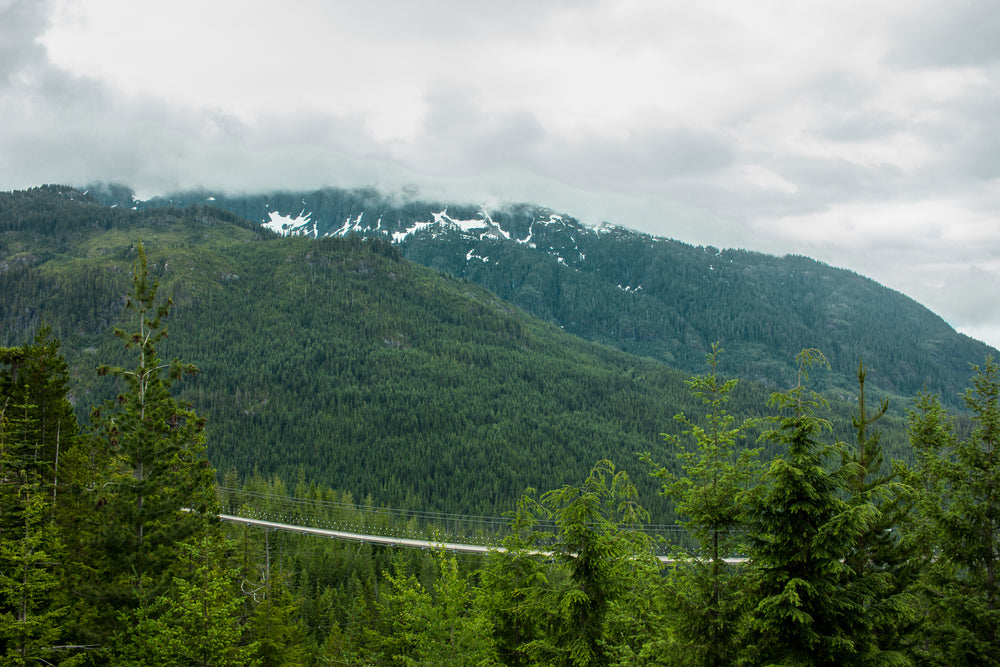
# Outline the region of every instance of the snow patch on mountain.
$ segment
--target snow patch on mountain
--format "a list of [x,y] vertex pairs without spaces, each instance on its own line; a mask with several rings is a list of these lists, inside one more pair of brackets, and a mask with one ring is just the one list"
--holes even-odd
[[283,215],[276,211],[268,211],[269,221],[262,222],[262,226],[283,236],[317,236],[317,229],[315,224],[311,220],[312,213],[305,213],[304,208],[297,216]]
[[411,235],[434,225],[453,228],[470,235],[477,235],[480,240],[487,238],[503,238],[507,240],[511,239],[510,233],[503,229],[493,221],[486,209],[482,208],[482,217],[476,219],[464,220],[453,218],[447,214],[447,209],[432,214],[433,220],[424,222],[417,222],[412,226],[402,231],[394,233],[392,237],[394,242],[401,242]]
[[466,220],[459,220],[448,216],[447,209],[439,213],[434,214],[435,223],[440,224],[449,224],[454,226],[466,233],[471,234],[478,231],[480,239],[502,237],[510,241],[510,234],[494,223],[488,213],[483,207],[482,212],[483,217],[478,219]]
[[527,245],[528,247],[533,249],[537,247],[535,243],[532,240],[534,232],[534,226],[535,222],[532,222],[529,226],[528,236],[524,239],[518,239],[517,242],[523,245]]
[[473,259],[477,259],[485,263],[489,261],[489,257],[484,257],[476,254],[474,250],[469,250],[466,256],[466,262],[470,261]]
[[[363,227],[362,223],[364,212],[361,212],[354,220],[348,217],[340,228],[327,234],[327,236],[345,236],[354,231],[360,233],[370,230],[368,227]],[[381,223],[381,219],[379,219],[379,226]]]
[[[540,233],[538,226],[559,225],[570,231],[589,233],[589,229],[579,227],[572,218],[567,218],[548,209],[535,209],[526,237],[519,238],[497,221],[485,205],[479,206],[479,210],[470,217],[450,215],[447,208],[436,211],[428,209],[426,219],[407,222],[398,219],[385,221],[381,216],[375,222],[371,217],[365,222],[365,212],[353,211],[336,226],[329,226],[321,220],[308,219],[305,213],[310,207],[303,201],[302,213],[296,217],[285,216],[273,212],[269,213],[271,220],[263,225],[282,234],[301,234],[304,229],[325,228],[324,236],[346,236],[352,234],[366,236],[374,232],[389,233],[393,243],[401,243],[414,235],[429,231],[434,237],[451,232],[457,232],[470,240],[483,240],[512,241],[534,249]],[[517,211],[512,214],[513,218],[522,220],[526,212]],[[571,242],[577,240],[571,236]]]
[[396,232],[392,234],[392,238],[393,242],[398,243],[404,241],[407,237],[435,224],[434,220],[425,222],[418,222],[412,226],[400,232]]

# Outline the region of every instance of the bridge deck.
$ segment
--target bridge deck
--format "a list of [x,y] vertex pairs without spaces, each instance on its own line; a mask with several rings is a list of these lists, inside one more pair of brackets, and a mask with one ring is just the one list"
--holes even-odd
[[[506,552],[504,547],[457,543],[367,534],[297,525],[225,514],[219,514],[220,520],[233,523],[239,523],[263,528],[358,542],[411,548],[430,549],[443,549],[452,552],[486,554],[492,551]],[[664,564],[672,564],[678,561],[670,556],[656,556]],[[741,563],[746,560],[742,558],[725,558],[726,563]],[[537,555],[554,556],[553,552],[537,551]]]

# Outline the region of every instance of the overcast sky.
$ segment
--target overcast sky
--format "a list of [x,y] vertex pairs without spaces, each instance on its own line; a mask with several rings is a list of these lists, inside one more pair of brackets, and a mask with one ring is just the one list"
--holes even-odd
[[144,196],[197,186],[238,191],[374,184],[389,189],[415,184],[423,193],[495,205],[507,201],[527,201],[556,208],[591,224],[606,221],[695,244],[807,255],[867,275],[924,303],[961,331],[1000,347],[1000,10],[995,0],[674,1],[380,0],[0,0],[0,190],[58,182],[77,186],[99,180],[125,183]]

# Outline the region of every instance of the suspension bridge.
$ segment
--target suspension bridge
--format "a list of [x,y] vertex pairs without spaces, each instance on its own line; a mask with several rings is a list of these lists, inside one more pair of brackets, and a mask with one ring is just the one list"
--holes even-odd
[[[506,517],[466,515],[395,509],[363,504],[287,496],[222,487],[219,491],[222,510],[220,521],[268,530],[289,532],[327,538],[394,547],[426,549],[443,549],[450,552],[486,554],[492,551],[506,551],[502,540],[512,532],[511,519]],[[643,525],[625,528],[642,531],[649,536],[654,555],[663,563],[674,563],[677,559],[671,549],[689,540],[686,529],[677,525]],[[558,531],[552,520],[538,520],[530,528],[539,533],[541,538],[534,553],[550,556],[554,553],[545,549],[545,545]],[[742,558],[725,558],[730,563],[744,562]]]

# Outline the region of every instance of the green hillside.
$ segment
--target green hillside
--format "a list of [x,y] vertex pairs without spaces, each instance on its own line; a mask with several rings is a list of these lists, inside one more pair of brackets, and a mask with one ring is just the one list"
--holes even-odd
[[[640,468],[635,452],[662,449],[659,433],[672,427],[675,412],[695,410],[682,375],[660,363],[589,343],[530,317],[480,287],[401,259],[397,249],[383,241],[281,239],[219,210],[199,207],[135,212],[105,208],[72,190],[45,188],[0,196],[3,241],[0,253],[0,317],[3,345],[23,343],[45,321],[63,341],[74,383],[73,396],[81,413],[113,391],[92,373],[98,362],[118,362],[120,351],[109,331],[119,316],[139,240],[146,246],[152,272],[175,303],[165,355],[196,363],[203,372],[179,385],[181,395],[208,419],[208,455],[220,471],[277,473],[289,480],[300,476],[385,503],[449,511],[494,512],[508,509],[525,487],[551,488],[584,476],[595,460],[607,457],[626,467]],[[762,411],[767,393],[745,384],[733,404],[747,411]],[[654,506],[654,483],[637,474]]]
[[[491,261],[466,261],[467,250],[454,248],[428,231],[412,235],[402,245],[404,256],[478,283],[543,319],[560,323],[568,332],[639,355],[661,359],[673,367],[699,373],[705,355],[715,341],[725,340],[733,373],[780,388],[794,376],[794,357],[801,348],[816,347],[824,351],[834,370],[819,382],[832,395],[849,396],[855,388],[854,371],[861,356],[877,375],[872,385],[897,397],[910,397],[925,387],[940,394],[948,405],[956,406],[967,379],[969,364],[981,361],[992,348],[959,333],[924,306],[859,274],[829,266],[803,256],[776,257],[744,250],[705,248],[616,228],[601,233],[561,230],[549,225],[533,235],[547,252],[492,237],[474,241],[472,252]],[[552,252],[561,257],[586,257],[567,264],[553,259]]]
[[816,381],[831,396],[850,397],[855,389],[858,358],[863,358],[871,371],[870,388],[889,394],[900,404],[925,388],[940,395],[946,406],[959,409],[970,366],[997,350],[955,331],[943,319],[914,300],[861,275],[800,256],[777,257],[747,250],[700,247],[615,226],[588,227],[565,213],[530,204],[513,204],[495,208],[456,202],[426,201],[365,189],[324,188],[313,192],[263,192],[245,194],[199,191],[173,193],[140,202],[127,187],[97,185],[90,190],[102,203],[149,210],[172,206],[208,203],[290,235],[313,237],[356,235],[393,240],[405,258],[478,284],[533,315],[588,340],[652,358],[689,373],[702,373],[704,358],[716,341],[725,342],[727,366],[733,374],[781,389],[794,380],[796,352],[809,346],[823,350],[834,370]]
[[[53,187],[0,195],[0,603],[0,653],[19,664],[468,664],[471,655],[481,664],[996,664],[996,508],[999,369],[991,358],[975,370],[963,417],[955,418],[931,395],[890,408],[868,384],[853,435],[848,424],[860,405],[822,399],[810,389],[825,365],[815,349],[799,354],[799,383],[770,397],[761,384],[725,382],[713,373],[691,382],[662,363],[583,340],[527,314],[470,282],[407,261],[386,240],[280,238],[220,210],[196,206],[138,212],[103,207],[77,191]],[[516,506],[516,526],[503,537],[504,550],[462,559],[394,543],[418,524],[403,513],[366,511],[384,505],[491,515]],[[218,510],[381,530],[392,546],[220,524]],[[654,523],[680,518],[687,530],[669,567],[654,558],[643,505]],[[82,436],[73,412],[83,415],[115,392]],[[896,456],[910,462],[887,477],[881,461]],[[766,447],[763,462],[743,447],[748,440]],[[176,355],[201,366],[199,374],[168,360]],[[211,463],[225,474],[226,489],[216,488]],[[180,406],[172,392],[180,388],[195,411]],[[99,382],[95,366],[126,387]],[[666,445],[658,432],[683,430]],[[741,425],[736,416],[773,416]],[[169,311],[169,340],[159,325]]]

